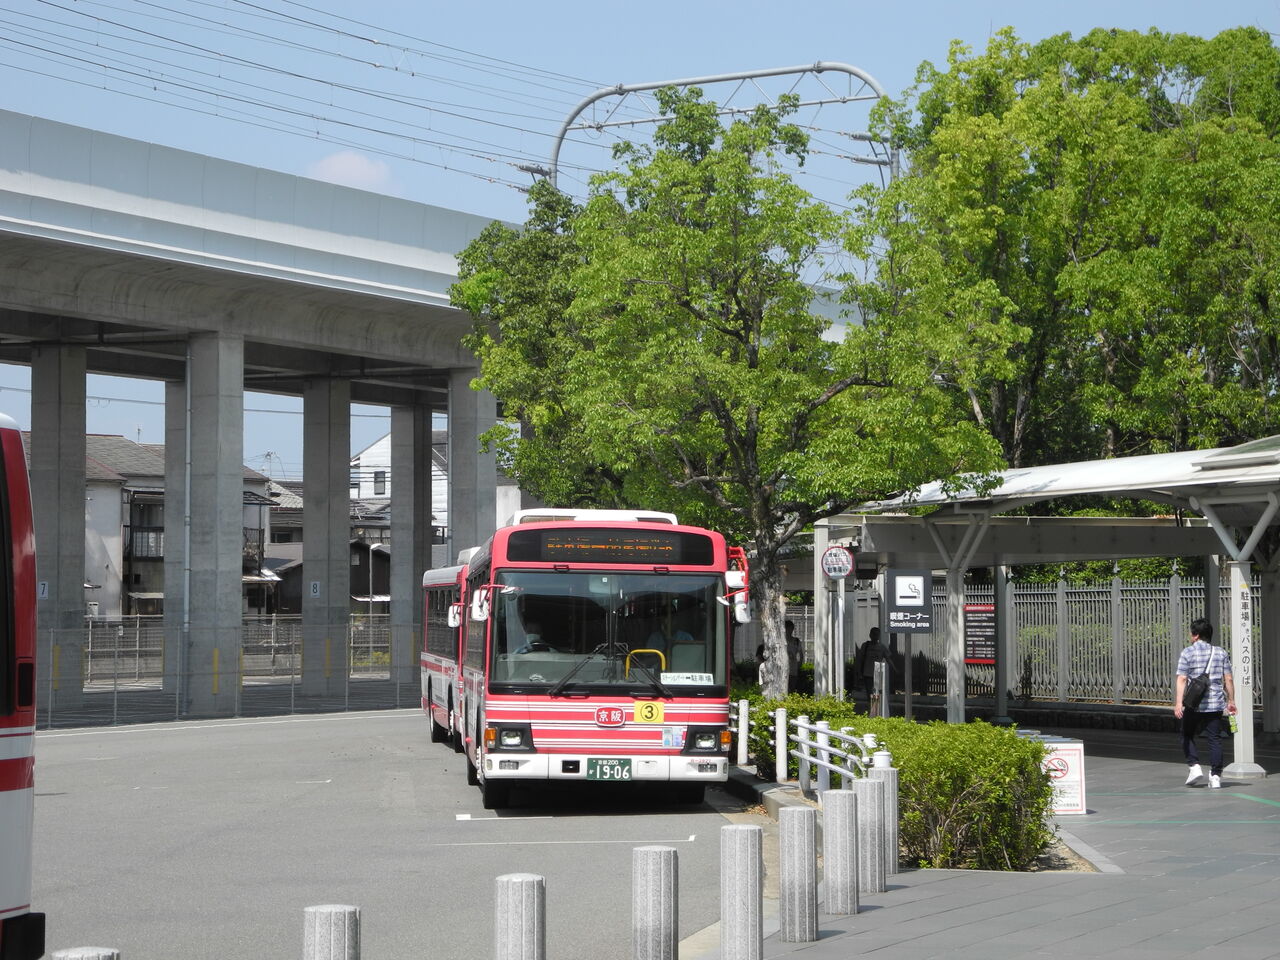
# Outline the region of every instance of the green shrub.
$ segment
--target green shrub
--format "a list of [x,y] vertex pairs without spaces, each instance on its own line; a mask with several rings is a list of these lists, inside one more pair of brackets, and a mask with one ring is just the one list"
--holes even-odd
[[[903,718],[877,718],[858,713],[853,704],[833,698],[789,697],[781,701],[766,701],[757,694],[751,703],[754,721],[751,744],[761,777],[774,779],[774,756],[771,727],[774,710],[785,706],[789,720],[804,714],[813,722],[825,719],[835,731],[847,726],[860,736],[872,732],[891,753],[899,774],[900,839],[905,857],[913,864],[926,867],[1025,870],[1054,837],[1049,821],[1053,787],[1042,766],[1047,750],[1041,741],[1019,737],[1014,730],[977,721],[959,725],[936,721],[922,725]],[[788,766],[790,779],[798,775],[798,761],[792,758]]]

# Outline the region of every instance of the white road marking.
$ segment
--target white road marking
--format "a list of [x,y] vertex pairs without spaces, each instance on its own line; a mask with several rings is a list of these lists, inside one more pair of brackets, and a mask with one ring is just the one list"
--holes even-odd
[[332,783],[332,778],[321,780],[295,781],[296,784],[327,784]]
[[554,819],[554,817],[547,815],[515,817],[474,817],[470,813],[456,814],[455,819],[459,821],[471,821],[475,822],[492,821],[542,820]]
[[480,846],[568,845],[602,845],[615,844],[652,845],[656,843],[692,843],[696,838],[696,834],[691,836],[686,840],[658,841],[651,839],[577,840],[552,840],[530,841],[512,840],[504,841],[480,841],[428,844],[428,846],[449,847]]

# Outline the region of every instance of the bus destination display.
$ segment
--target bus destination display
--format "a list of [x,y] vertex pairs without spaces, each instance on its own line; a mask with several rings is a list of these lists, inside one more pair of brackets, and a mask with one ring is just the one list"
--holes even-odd
[[511,533],[508,543],[507,553],[509,560],[519,562],[608,563],[647,565],[684,565],[707,566],[714,563],[714,552],[711,538],[701,534],[672,531],[635,530],[605,528],[569,529],[562,527],[543,529],[531,528]]

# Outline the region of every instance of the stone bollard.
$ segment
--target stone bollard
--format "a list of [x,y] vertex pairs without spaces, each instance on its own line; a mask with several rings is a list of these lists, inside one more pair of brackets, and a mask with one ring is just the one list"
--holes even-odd
[[833,790],[823,795],[823,846],[825,911],[836,916],[858,914],[858,878],[857,795],[847,787],[841,790]]
[[632,889],[633,899],[632,939],[634,960],[676,960],[678,953],[678,854],[674,848],[662,846],[644,846],[633,849]]
[[56,951],[52,953],[52,960],[120,960],[120,952],[112,948],[98,947],[75,947]]
[[494,933],[494,960],[546,960],[546,930],[545,879],[540,875],[517,873],[499,876],[495,882]]
[[851,781],[850,788],[858,796],[858,880],[859,894],[879,893],[885,891],[885,847],[884,800],[885,784],[882,780],[859,778]]
[[779,810],[779,888],[781,923],[780,939],[784,942],[813,942],[817,937],[816,811],[810,807],[784,807]]
[[356,906],[331,904],[305,907],[304,912],[304,931],[303,960],[360,960],[360,911]]
[[870,778],[883,781],[885,785],[884,805],[885,809],[885,877],[896,876],[899,871],[900,846],[899,829],[899,772],[897,768],[876,765],[868,773]]
[[721,828],[721,960],[761,960],[763,953],[763,884],[762,827],[735,823]]

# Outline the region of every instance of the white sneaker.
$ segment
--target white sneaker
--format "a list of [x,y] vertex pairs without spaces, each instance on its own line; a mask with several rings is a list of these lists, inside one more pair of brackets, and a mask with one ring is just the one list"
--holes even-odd
[[1211,774],[1209,778],[1209,788],[1214,789],[1222,788],[1220,776]]
[[1198,763],[1190,766],[1185,785],[1190,786],[1196,785],[1202,780],[1204,775],[1201,767]]

